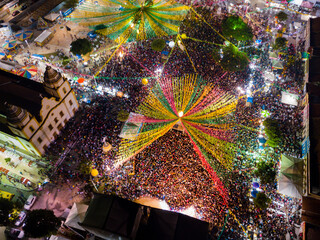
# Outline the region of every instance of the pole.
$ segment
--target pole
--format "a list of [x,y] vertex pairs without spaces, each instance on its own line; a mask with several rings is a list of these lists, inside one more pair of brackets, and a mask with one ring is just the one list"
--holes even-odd
[[96,185],[90,176],[91,183],[92,181],[94,188],[95,186],[96,191],[99,192],[99,191]]
[[227,215],[226,215],[223,227],[219,236],[218,239],[219,240],[224,231],[225,226],[228,218],[229,216],[230,211],[228,209],[227,211]]

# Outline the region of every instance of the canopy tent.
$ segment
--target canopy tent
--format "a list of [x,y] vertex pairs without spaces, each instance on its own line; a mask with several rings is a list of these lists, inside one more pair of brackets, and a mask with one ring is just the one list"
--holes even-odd
[[34,77],[37,73],[38,70],[36,66],[32,65],[33,66],[26,66],[22,67],[22,68],[18,73],[17,75],[28,78],[30,78]]
[[22,41],[29,38],[33,35],[33,32],[31,31],[23,31],[18,33],[14,36],[17,38],[21,41]]
[[42,46],[47,42],[53,37],[53,33],[47,30],[44,30],[34,41],[40,46]]
[[5,61],[0,61],[0,69],[2,69],[8,71],[13,71],[11,70],[15,69],[15,65],[11,62]]
[[132,113],[130,113],[130,114],[122,129],[120,134],[119,137],[127,139],[132,139],[130,140],[137,138],[138,135],[140,131],[144,121],[144,116],[140,114]]
[[278,54],[274,52],[270,52],[269,55],[269,59],[277,59],[278,58]]
[[292,4],[300,6],[302,4],[303,0],[294,0],[289,3]]
[[272,67],[276,69],[283,69],[283,65],[281,61],[275,60],[273,58],[272,63]]
[[66,220],[65,224],[70,227],[75,228],[80,230],[85,231],[78,223],[78,222],[82,222],[84,220],[86,212],[88,208],[88,205],[79,203],[74,203]]
[[57,13],[50,13],[44,17],[44,19],[49,21],[54,22],[60,15]]
[[7,49],[8,50],[14,49],[17,45],[17,42],[13,40],[9,41],[11,40],[6,40],[4,46],[3,44],[3,48]]
[[142,205],[143,205],[159,209],[168,210],[170,210],[170,208],[168,204],[163,200],[159,200],[159,199],[146,196],[143,196],[133,201]]
[[47,28],[47,26],[48,28],[47,23],[43,18],[39,17],[38,19],[37,28],[39,30],[43,30]]
[[270,80],[270,81],[274,81],[275,79],[275,77],[273,73],[271,72],[264,72],[264,77]]
[[280,173],[278,181],[278,189],[279,193],[292,197],[299,198],[303,195],[303,183],[304,165],[304,161],[303,159],[295,158],[290,156],[286,156],[282,154],[281,157],[281,164]]

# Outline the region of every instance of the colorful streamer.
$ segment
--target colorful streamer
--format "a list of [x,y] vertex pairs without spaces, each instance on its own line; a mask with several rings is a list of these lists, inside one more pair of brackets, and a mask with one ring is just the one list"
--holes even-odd
[[213,180],[225,204],[227,204],[228,199],[228,195],[226,190],[215,170],[221,166],[228,170],[232,168],[232,162],[237,148],[232,143],[234,133],[233,130],[233,125],[229,123],[229,117],[236,108],[237,98],[234,96],[224,92],[213,84],[208,83],[203,79],[197,75],[190,74],[179,78],[162,78],[155,82],[154,86],[150,89],[147,96],[137,109],[135,117],[127,121],[132,124],[143,125],[142,130],[135,139],[123,139],[119,149],[116,162],[116,166],[120,166],[125,162],[170,130],[175,125],[181,125],[187,133],[195,149],[199,156],[203,166],[208,172]]
[[190,7],[172,1],[158,0],[147,0],[143,1],[137,0],[124,0],[120,1],[110,0],[99,0],[96,4],[88,2],[85,2],[76,9],[69,19],[80,24],[89,26],[95,29],[100,33],[120,42],[130,33],[127,41],[145,40],[145,39],[163,36],[174,35],[178,33],[180,23],[185,17]]

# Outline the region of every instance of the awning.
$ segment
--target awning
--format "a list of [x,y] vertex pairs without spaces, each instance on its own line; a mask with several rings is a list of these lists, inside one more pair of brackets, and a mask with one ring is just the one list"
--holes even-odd
[[88,208],[88,205],[79,203],[74,203],[67,218],[65,223],[67,226],[75,228],[84,231],[84,227],[83,229],[78,223],[79,222],[83,222],[86,212]]

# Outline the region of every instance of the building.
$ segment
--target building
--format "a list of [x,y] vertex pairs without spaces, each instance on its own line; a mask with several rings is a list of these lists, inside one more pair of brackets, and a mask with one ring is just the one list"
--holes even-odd
[[92,199],[87,210],[83,221],[78,223],[81,227],[81,228],[94,235],[99,239],[118,240],[143,240],[147,239],[158,240],[207,240],[209,231],[209,223],[180,213],[160,209],[146,206],[124,199],[114,195],[105,195],[96,193]]
[[49,66],[47,66],[44,76],[44,82],[40,83],[21,77],[15,75],[1,70],[0,73],[0,144],[11,147],[30,156],[43,156],[46,149],[50,144],[58,135],[69,119],[73,117],[79,106],[74,93],[70,86],[68,81],[58,72]]
[[304,221],[304,239],[319,239],[320,229],[320,156],[319,152],[320,134],[320,71],[319,67],[320,61],[320,18],[319,18],[309,20],[306,28],[305,49],[310,55],[306,62],[305,67],[306,71],[305,76],[307,94],[303,101],[305,106],[303,112],[303,133],[302,152],[307,158],[307,188],[306,193],[303,197],[302,202],[302,221]]

